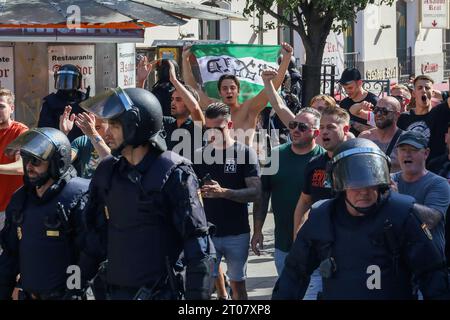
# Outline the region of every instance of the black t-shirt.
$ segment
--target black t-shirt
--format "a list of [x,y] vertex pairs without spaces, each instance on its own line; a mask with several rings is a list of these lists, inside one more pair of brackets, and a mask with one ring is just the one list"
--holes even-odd
[[[256,154],[254,150],[243,144],[236,142],[233,146],[225,150],[211,150],[209,145],[195,152],[203,155],[203,164],[194,164],[194,169],[199,179],[203,178],[209,173],[212,180],[217,181],[221,187],[231,189],[241,189],[246,188],[245,178],[250,177],[259,176],[259,166]],[[215,225],[217,229],[215,236],[220,237],[233,235],[237,235],[250,232],[247,203],[240,203],[222,198],[203,198],[203,201],[207,220]],[[217,160],[213,163],[205,159],[211,155]]]
[[448,122],[450,122],[450,109],[446,102],[438,105],[433,108],[426,115],[416,115],[413,109],[409,111],[401,114],[398,120],[397,125],[400,129],[409,131],[409,130],[421,132],[429,141],[430,154],[427,160],[428,161],[444,153],[446,149],[445,138],[445,133],[447,133],[448,126]]
[[[356,116],[350,113],[350,108],[352,105],[366,101],[370,103],[374,106],[376,105],[379,99],[376,95],[371,92],[368,92],[365,98],[359,101],[355,101],[348,97],[342,100],[339,104],[340,107],[345,109],[346,110],[347,110],[350,115],[350,117],[351,123],[355,123],[354,122],[362,124],[367,125],[367,120]],[[360,132],[358,131],[352,127],[351,132],[357,136]]]
[[332,188],[331,181],[328,179],[326,171],[328,162],[331,160],[326,152],[322,154],[315,157],[310,160],[305,169],[305,177],[304,179],[305,183],[304,188],[302,192],[312,197],[313,203],[325,199],[333,198]]
[[[202,128],[198,127],[197,129],[198,131],[197,137],[194,135],[195,125],[191,118],[189,118],[179,127],[177,127],[177,123],[175,117],[171,117],[163,116],[163,124],[166,135],[165,139],[167,146],[168,150],[174,151],[187,158],[191,160],[193,159],[194,150],[198,149],[202,147]],[[178,149],[184,147],[184,143],[186,143],[186,147],[190,150],[190,154],[187,153],[184,148],[182,149]],[[173,135],[174,131],[180,129],[175,136]],[[199,141],[195,142],[195,137]],[[178,147],[174,150],[175,145]],[[174,140],[173,142],[172,137]]]

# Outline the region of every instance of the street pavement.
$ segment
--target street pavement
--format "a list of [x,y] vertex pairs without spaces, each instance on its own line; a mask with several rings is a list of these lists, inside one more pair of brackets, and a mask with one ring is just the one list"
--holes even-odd
[[[274,221],[272,213],[268,213],[265,222],[263,229],[264,241],[264,245],[260,256],[255,255],[250,247],[248,263],[246,286],[249,300],[270,300],[271,298],[273,288],[278,277],[277,274],[274,261]],[[304,300],[315,300],[318,292],[321,288],[321,279],[316,270],[312,275],[310,285],[305,295]],[[252,235],[253,233],[253,217],[250,212],[249,218]],[[224,271],[226,271],[226,265],[222,259],[222,266]]]

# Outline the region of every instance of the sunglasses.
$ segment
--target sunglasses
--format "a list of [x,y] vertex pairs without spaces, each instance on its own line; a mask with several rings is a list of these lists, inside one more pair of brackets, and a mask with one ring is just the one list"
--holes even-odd
[[294,130],[297,128],[302,132],[305,132],[311,129],[310,126],[304,123],[295,121],[290,121],[288,124],[289,129]]
[[31,163],[32,166],[37,167],[41,165],[43,161],[35,157],[30,156],[26,155],[21,155],[22,159],[24,164]]
[[373,111],[374,114],[380,113],[385,116],[389,114],[390,113],[394,112],[395,111],[388,110],[385,108],[378,107],[374,107],[372,111]]

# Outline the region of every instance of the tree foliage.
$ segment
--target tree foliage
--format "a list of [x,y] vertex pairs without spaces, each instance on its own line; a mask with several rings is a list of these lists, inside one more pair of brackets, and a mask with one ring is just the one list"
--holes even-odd
[[[338,33],[346,29],[348,23],[355,21],[358,11],[364,10],[369,4],[381,5],[383,4],[392,5],[395,0],[246,0],[246,6],[244,10],[244,15],[249,16],[260,16],[264,14],[268,14],[276,19],[280,25],[292,28],[299,34],[302,40],[306,55],[306,64],[316,67],[320,66],[327,37],[332,30]],[[309,99],[313,93],[317,93],[320,83],[320,67],[316,70],[309,74],[312,82],[310,92],[306,94]]]

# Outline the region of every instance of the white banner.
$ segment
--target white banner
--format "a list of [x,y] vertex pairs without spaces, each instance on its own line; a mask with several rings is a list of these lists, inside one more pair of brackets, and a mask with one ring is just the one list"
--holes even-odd
[[135,60],[135,43],[124,43],[117,45],[117,83],[119,87],[126,88],[136,87],[135,77],[136,73]]
[[422,0],[422,28],[440,29],[444,29],[448,28],[448,0]]
[[335,74],[338,80],[340,78],[341,74],[344,69],[344,41],[343,32],[338,35],[332,32],[331,31],[326,40],[326,42],[323,55],[322,64],[334,65],[336,66],[335,70]]
[[85,92],[87,87],[90,87],[90,96],[95,96],[95,45],[57,45],[55,46],[48,46],[48,53],[49,93],[56,92],[54,85],[54,72],[58,70],[62,65],[69,64],[76,65],[82,74],[82,82],[80,90]]
[[14,93],[14,60],[13,47],[0,47],[0,88],[5,88],[10,90]]

